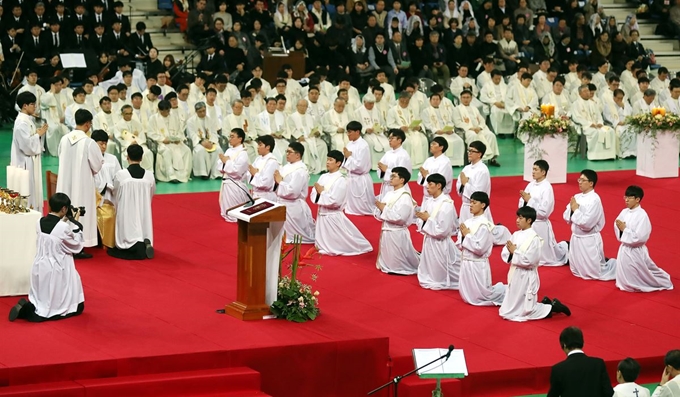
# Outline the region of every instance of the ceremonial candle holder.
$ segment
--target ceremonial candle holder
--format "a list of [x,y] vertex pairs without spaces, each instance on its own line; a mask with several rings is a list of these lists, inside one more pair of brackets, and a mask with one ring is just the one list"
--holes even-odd
[[651,109],[651,112],[652,116],[656,116],[659,115],[663,117],[666,113],[666,109],[662,107],[655,107]]
[[554,117],[555,110],[555,106],[551,104],[544,104],[540,106],[541,113],[547,117],[550,118]]
[[25,196],[20,196],[20,206],[19,208],[21,213],[26,213],[30,212],[30,209],[28,207],[28,200],[29,196],[27,195]]

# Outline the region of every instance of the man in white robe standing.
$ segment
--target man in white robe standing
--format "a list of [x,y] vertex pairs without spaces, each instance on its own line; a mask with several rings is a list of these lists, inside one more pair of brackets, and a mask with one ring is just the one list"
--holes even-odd
[[248,191],[246,183],[250,177],[249,172],[249,164],[247,152],[243,144],[245,137],[245,132],[240,128],[234,128],[228,134],[230,146],[224,154],[220,153],[216,168],[222,177],[222,183],[219,198],[221,216],[228,222],[236,223],[237,219],[226,214],[229,209],[245,203],[250,200],[248,196]]
[[218,132],[221,128],[218,120],[207,115],[207,107],[205,103],[201,102],[197,102],[194,107],[196,113],[192,116],[188,118],[186,126],[186,134],[193,144],[193,166],[192,168],[194,176],[205,180],[219,178],[221,175],[215,166],[219,158],[223,151],[219,144],[219,137]]
[[375,105],[376,99],[372,93],[367,93],[363,98],[363,105],[355,111],[355,118],[362,124],[363,128],[362,133],[371,150],[372,170],[378,170],[378,163],[384,154],[388,150],[389,144],[388,139],[385,133],[385,121],[381,113]]
[[154,140],[157,144],[158,149],[155,174],[159,181],[168,182],[188,182],[192,169],[192,152],[184,142],[186,138],[182,123],[176,113],[171,114],[170,108],[171,106],[167,100],[161,100],[158,105],[159,112],[150,117],[149,124],[148,138]]
[[354,256],[373,251],[372,246],[353,223],[342,212],[348,198],[348,190],[347,179],[340,170],[345,156],[339,151],[333,150],[328,153],[327,160],[327,173],[323,174],[311,190],[311,201],[319,206],[317,216],[315,232],[315,245],[320,254],[332,256]]
[[424,236],[418,269],[418,281],[422,288],[435,290],[448,289],[458,289],[460,269],[460,250],[453,244],[452,236],[457,234],[459,224],[453,200],[447,195],[442,192],[447,184],[445,177],[435,173],[427,176],[427,185],[428,193],[432,198],[416,213],[418,229]]
[[351,111],[346,110],[346,104],[344,100],[340,98],[336,98],[333,104],[333,108],[328,110],[323,116],[321,122],[324,133],[327,134],[327,138],[329,141],[331,150],[341,150],[347,145],[348,141],[345,128],[352,119]]
[[[146,133],[140,121],[134,117],[134,111],[132,106],[125,104],[121,109],[121,119],[114,125],[114,136],[121,144],[121,149],[125,154],[128,147],[133,144],[137,144],[141,146],[144,153],[141,167],[147,170],[153,170],[153,154],[148,148],[146,142]],[[123,155],[121,159],[122,167],[127,169],[127,156]]]
[[117,172],[114,179],[115,206],[117,210],[116,221],[116,247],[107,250],[107,254],[116,258],[130,260],[152,259],[154,255],[153,239],[152,199],[155,192],[155,179],[153,173],[142,168],[140,164],[143,156],[143,149],[138,145],[132,145],[127,148],[128,168]]
[[494,69],[491,73],[491,81],[485,84],[479,95],[480,101],[486,104],[490,109],[490,113],[489,117],[492,131],[497,135],[504,134],[512,134],[514,127],[514,120],[511,114],[506,108],[506,100],[508,88],[506,84],[503,80],[502,73]]
[[464,221],[460,226],[457,242],[461,250],[461,263],[459,281],[459,292],[464,302],[477,306],[501,306],[506,292],[506,285],[502,283],[492,284],[492,280],[489,259],[493,248],[494,240],[492,233],[494,226],[484,214],[490,203],[489,196],[484,192],[478,191],[471,194],[468,208],[465,208],[472,217]]
[[497,160],[499,153],[498,145],[496,135],[489,130],[483,118],[476,108],[470,105],[472,94],[470,91],[464,91],[461,95],[461,103],[455,109],[453,119],[455,127],[463,130],[465,135],[465,141],[468,145],[472,142],[478,141],[483,142],[487,149],[484,160],[488,160],[489,165],[499,167],[500,165]]
[[561,266],[568,263],[568,243],[564,241],[557,243],[549,217],[553,213],[555,201],[553,189],[550,182],[546,179],[549,168],[549,164],[544,160],[538,160],[533,163],[532,173],[533,181],[530,182],[524,190],[520,190],[519,208],[530,206],[535,210],[536,214],[535,220],[531,224],[532,228],[543,241],[539,263],[542,266]]
[[637,156],[637,134],[629,128],[626,122],[626,118],[632,115],[632,108],[624,98],[625,94],[623,90],[617,88],[613,93],[612,99],[603,100],[604,110],[603,115],[604,119],[609,123],[616,132],[617,140],[617,148],[616,153],[618,158],[628,158]]
[[[488,197],[491,192],[491,180],[489,171],[486,165],[481,161],[485,153],[486,147],[481,141],[475,141],[469,144],[468,153],[468,160],[471,163],[464,167],[458,177],[456,185],[456,192],[462,199],[460,214],[461,223],[472,217],[470,210],[470,201],[471,195],[475,192],[484,192]],[[492,225],[491,231],[494,245],[504,245],[510,239],[511,235],[507,227],[499,224],[494,227],[493,218],[488,205],[482,213]]]
[[420,168],[417,179],[417,183],[423,187],[423,197],[421,207],[425,206],[426,202],[432,199],[427,187],[427,176],[431,174],[439,174],[443,176],[447,182],[443,189],[443,194],[450,196],[452,189],[453,174],[451,162],[448,157],[444,154],[447,150],[448,141],[443,137],[439,136],[434,138],[430,144],[430,153],[432,154]]
[[[383,180],[377,200],[382,201],[382,197],[388,192],[392,190],[391,182],[392,169],[396,167],[403,167],[411,172],[412,170],[411,160],[407,151],[404,149],[402,145],[405,139],[405,135],[403,131],[399,129],[391,129],[389,132],[389,145],[391,149],[384,154],[378,164],[378,177]],[[403,188],[410,192],[408,185]]]
[[275,140],[275,148],[273,153],[279,163],[285,166],[286,162],[286,153],[288,141],[290,137],[283,112],[277,111],[277,102],[276,98],[271,97],[266,99],[266,109],[257,115],[258,136],[271,135]]
[[[62,138],[59,147],[59,167],[57,185],[57,191],[68,195],[75,207],[84,207],[86,212],[80,219],[83,226],[83,247],[93,247],[98,244],[97,236],[96,198],[94,177],[102,168],[104,160],[97,144],[85,134],[91,129],[93,116],[89,111],[81,109],[76,112],[75,118],[76,122],[76,129]],[[91,254],[82,251],[74,256],[77,259],[92,258]]]
[[516,223],[519,230],[514,233],[503,249],[501,254],[502,260],[510,265],[510,269],[508,273],[508,285],[505,296],[499,310],[499,315],[506,320],[521,322],[529,320],[537,320],[552,317],[552,313],[563,313],[570,317],[571,311],[557,299],[550,300],[547,296],[539,303],[537,297],[540,286],[539,274],[537,270],[541,256],[543,241],[533,227],[533,223],[536,219],[536,212],[531,206],[523,206],[516,211],[517,219]]
[[57,156],[58,147],[61,139],[68,131],[64,124],[65,120],[64,113],[67,106],[67,102],[62,93],[62,79],[59,77],[54,77],[50,79],[50,90],[41,96],[40,107],[41,105],[41,117],[46,121],[49,126],[46,139],[48,153],[52,156]]
[[673,289],[673,285],[669,274],[657,266],[650,257],[646,244],[650,236],[652,228],[647,212],[639,205],[645,193],[639,186],[629,186],[626,190],[624,195],[627,208],[620,213],[614,224],[615,235],[621,243],[616,260],[616,285],[620,290],[630,292],[648,292]]
[[289,143],[286,153],[288,163],[274,173],[274,180],[276,183],[274,190],[278,198],[278,203],[286,206],[286,219],[283,227],[286,234],[286,243],[292,243],[295,235],[300,236],[303,244],[315,244],[315,224],[310,208],[306,201],[308,193],[309,175],[307,168],[302,159],[304,155],[304,146],[297,142]]
[[307,99],[299,99],[296,107],[296,111],[288,117],[287,124],[288,134],[294,138],[298,142],[302,143],[305,148],[305,154],[303,160],[308,167],[310,174],[318,174],[326,169],[324,160],[327,156],[328,150],[326,142],[321,138],[322,130],[321,128],[311,115],[307,113],[308,103]]
[[400,129],[406,134],[405,148],[408,152],[414,167],[421,167],[427,157],[427,153],[428,141],[421,125],[420,113],[415,113],[409,105],[411,98],[409,93],[404,91],[400,93],[398,103],[388,111],[386,124],[389,129]]
[[606,223],[601,199],[594,189],[598,180],[597,172],[589,169],[581,171],[578,181],[580,193],[572,197],[563,214],[563,218],[571,228],[572,234],[569,247],[569,263],[572,274],[587,280],[599,280],[606,281],[615,279],[616,271],[616,261],[605,258],[602,239],[600,232]]
[[41,219],[36,226],[37,232],[37,251],[31,271],[31,284],[27,301],[23,298],[10,310],[9,321],[14,321],[18,318],[33,322],[39,322],[63,319],[81,314],[84,309],[84,296],[81,279],[75,267],[73,255],[82,252],[84,239],[78,211],[71,213],[71,202],[68,196],[62,193],[57,193],[49,198],[50,213]]
[[375,201],[375,195],[372,178],[369,173],[371,168],[370,148],[366,142],[361,136],[362,124],[356,121],[352,121],[346,125],[347,136],[349,140],[347,146],[343,148],[343,152],[345,159],[343,166],[347,171],[349,196],[345,209],[345,213],[351,215],[372,215]]
[[275,202],[278,200],[276,192],[274,190],[276,184],[274,178],[275,172],[279,169],[280,165],[272,153],[275,143],[274,138],[268,135],[264,135],[256,138],[258,156],[255,160],[248,168],[250,176],[249,177],[253,195],[256,198],[263,198]]
[[376,209],[375,218],[382,222],[379,250],[376,267],[384,273],[403,275],[411,275],[417,273],[419,262],[419,254],[413,246],[408,227],[413,221],[415,204],[410,192],[404,188],[410,179],[411,175],[408,169],[401,167],[394,167],[390,179],[393,189],[382,197],[382,201],[375,200]]
[[452,107],[448,110],[442,106],[442,95],[436,93],[431,95],[429,103],[431,105],[427,107],[421,112],[421,117],[424,127],[435,137],[442,137],[448,142],[446,155],[450,160],[451,164],[457,166],[464,166],[464,158],[465,144],[462,138],[455,133],[453,118],[453,114],[454,108]]
[[605,125],[601,114],[598,110],[596,104],[590,98],[590,93],[588,85],[583,85],[578,88],[579,99],[574,102],[571,107],[571,120],[581,128],[580,133],[584,134],[587,142],[587,156],[588,160],[595,160],[614,159],[616,156],[616,138],[614,130],[610,127]]
[[47,132],[48,128],[48,124],[44,124],[41,128],[36,129],[33,119],[36,109],[36,96],[30,92],[23,92],[17,95],[16,102],[20,110],[15,120],[14,125],[12,138],[10,164],[15,167],[28,170],[29,174],[29,192],[28,205],[37,211],[42,213],[43,203],[42,176],[41,156],[43,149],[43,143],[42,138]]

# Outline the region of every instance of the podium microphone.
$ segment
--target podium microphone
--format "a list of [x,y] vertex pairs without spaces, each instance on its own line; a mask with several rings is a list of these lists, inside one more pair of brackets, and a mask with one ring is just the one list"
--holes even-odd
[[450,358],[451,354],[455,347],[453,346],[455,345],[450,345],[448,349],[448,351],[445,357],[447,361]]
[[227,178],[227,180],[231,180],[234,184],[237,187],[246,194],[249,201],[250,202],[242,206],[245,208],[247,208],[252,206],[256,203],[254,199],[249,192],[237,183],[232,179],[231,178]]

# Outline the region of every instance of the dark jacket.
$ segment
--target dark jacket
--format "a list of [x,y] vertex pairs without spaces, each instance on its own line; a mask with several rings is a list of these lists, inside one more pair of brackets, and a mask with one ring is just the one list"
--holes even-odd
[[553,366],[550,379],[550,389],[546,397],[612,397],[614,392],[603,360],[599,358],[589,357],[582,353],[573,353],[563,361]]

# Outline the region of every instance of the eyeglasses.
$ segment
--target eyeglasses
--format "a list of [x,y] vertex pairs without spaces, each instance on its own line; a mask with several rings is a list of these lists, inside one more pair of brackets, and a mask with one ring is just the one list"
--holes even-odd
[[579,178],[578,177],[577,182],[580,183],[590,182],[590,180],[583,178]]
[[287,155],[288,154],[291,154],[296,153],[292,150],[286,150]]
[[470,153],[481,153],[480,151],[472,149],[468,149],[467,152]]

